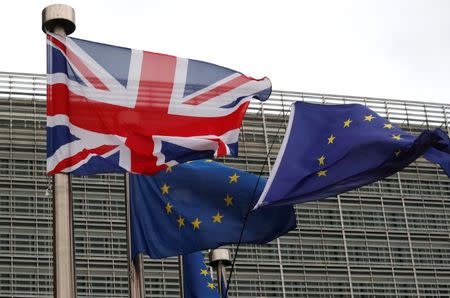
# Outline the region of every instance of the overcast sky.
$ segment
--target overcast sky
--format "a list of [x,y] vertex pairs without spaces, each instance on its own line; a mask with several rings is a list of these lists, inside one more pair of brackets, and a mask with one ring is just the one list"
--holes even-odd
[[[450,1],[426,0],[389,1],[379,0],[330,1],[312,0],[308,1],[294,0],[229,0],[225,1],[203,0],[128,0],[116,1],[78,0],[63,2],[75,8],[77,29],[71,36],[100,42],[207,61],[234,69],[256,78],[266,76],[271,79],[274,89],[296,91],[377,97],[450,103]],[[41,30],[41,9],[56,2],[36,0],[2,1],[0,12],[0,26],[2,41],[0,51],[0,71],[45,73],[45,37]]]

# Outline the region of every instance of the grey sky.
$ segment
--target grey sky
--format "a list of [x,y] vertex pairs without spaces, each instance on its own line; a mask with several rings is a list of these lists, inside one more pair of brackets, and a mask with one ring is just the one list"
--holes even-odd
[[[76,9],[77,29],[72,36],[95,41],[202,60],[232,68],[256,78],[267,76],[272,80],[274,89],[380,97],[450,103],[450,1],[427,0],[393,1],[376,0],[342,1],[238,0],[218,1],[208,0],[92,1],[63,1]],[[45,40],[41,28],[41,10],[53,1],[29,0],[4,1],[0,13],[0,25],[3,41],[0,54],[0,71],[45,73]]]

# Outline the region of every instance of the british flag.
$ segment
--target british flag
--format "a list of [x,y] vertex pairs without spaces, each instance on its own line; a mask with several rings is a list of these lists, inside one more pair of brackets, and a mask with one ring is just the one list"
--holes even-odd
[[205,62],[109,45],[78,39],[48,34],[47,135],[47,170],[49,174],[64,172],[79,175],[128,171],[133,173],[152,174],[167,167],[190,160],[204,158],[213,158],[229,154],[236,155],[239,129],[250,100],[254,97],[264,102],[271,94],[271,84],[268,78],[256,80],[235,71]]

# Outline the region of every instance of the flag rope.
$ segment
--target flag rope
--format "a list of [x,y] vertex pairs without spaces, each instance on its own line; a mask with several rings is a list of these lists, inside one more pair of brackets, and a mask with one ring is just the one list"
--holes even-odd
[[[231,281],[235,266],[236,259],[239,251],[240,245],[241,245],[244,231],[247,224],[247,220],[249,215],[252,211],[255,200],[255,196],[257,189],[260,180],[266,165],[266,163],[264,163],[261,168],[260,172],[259,172],[257,181],[253,190],[252,197],[250,204],[245,216],[237,245],[235,251],[233,258],[229,276],[227,280],[225,295],[224,297],[228,297],[228,293],[230,286]],[[265,160],[268,161],[269,156],[272,150],[274,144],[279,134],[281,129],[285,124],[285,122],[281,122],[277,130],[276,134],[271,143],[268,152],[266,153]],[[281,113],[284,118],[287,116],[284,109],[284,104]]]

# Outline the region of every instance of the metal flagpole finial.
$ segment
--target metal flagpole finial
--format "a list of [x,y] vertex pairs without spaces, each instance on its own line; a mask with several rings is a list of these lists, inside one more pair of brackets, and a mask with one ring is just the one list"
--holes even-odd
[[214,249],[210,251],[209,256],[210,266],[213,267],[217,267],[218,263],[221,262],[224,266],[228,266],[232,264],[231,263],[230,253],[228,249],[218,248],[219,249]]
[[76,27],[75,22],[75,12],[73,8],[67,5],[63,4],[55,4],[47,6],[43,9],[42,14],[42,29],[44,33],[48,32],[52,32],[57,31],[54,29],[61,28],[64,30],[65,35],[69,35],[74,32]]

